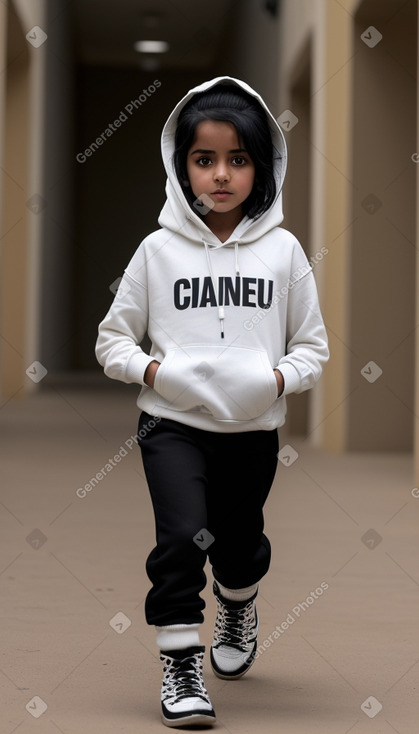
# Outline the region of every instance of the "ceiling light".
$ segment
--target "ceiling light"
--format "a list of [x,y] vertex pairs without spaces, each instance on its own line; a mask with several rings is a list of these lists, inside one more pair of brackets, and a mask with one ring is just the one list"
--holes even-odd
[[143,53],[163,53],[167,52],[169,48],[169,44],[165,41],[153,40],[141,40],[134,43],[134,48],[136,52]]

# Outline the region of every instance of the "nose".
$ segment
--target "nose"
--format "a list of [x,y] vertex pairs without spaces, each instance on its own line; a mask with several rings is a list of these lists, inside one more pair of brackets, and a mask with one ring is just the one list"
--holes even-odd
[[219,162],[217,166],[214,169],[214,180],[217,182],[224,182],[228,180],[229,176],[227,167],[224,162]]

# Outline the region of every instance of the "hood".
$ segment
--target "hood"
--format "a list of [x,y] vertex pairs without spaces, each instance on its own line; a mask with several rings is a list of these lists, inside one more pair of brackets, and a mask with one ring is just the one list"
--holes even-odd
[[287,159],[286,145],[282,130],[259,94],[243,81],[227,76],[220,76],[199,85],[189,91],[176,106],[165,123],[162,133],[161,142],[162,157],[167,175],[166,190],[167,199],[160,214],[158,221],[160,226],[175,232],[201,245],[205,242],[211,245],[220,246],[220,242],[203,221],[190,207],[184,195],[181,184],[178,180],[172,163],[177,119],[181,110],[190,99],[197,94],[208,90],[218,84],[234,85],[241,88],[257,100],[266,113],[272,136],[275,157],[274,172],[276,183],[276,198],[270,208],[255,221],[245,216],[223,246],[239,243],[250,243],[275,227],[279,226],[283,220],[282,201],[282,189],[285,176]]

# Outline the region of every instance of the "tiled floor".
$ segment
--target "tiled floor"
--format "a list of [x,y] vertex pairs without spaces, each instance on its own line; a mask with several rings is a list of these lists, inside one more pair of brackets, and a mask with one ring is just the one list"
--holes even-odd
[[[54,382],[29,398],[7,403],[0,411],[1,451],[1,547],[0,586],[2,634],[0,658],[1,734],[58,734],[132,734],[168,731],[159,721],[160,664],[153,631],[144,621],[143,604],[149,585],[143,565],[154,540],[154,525],[139,452],[132,437],[136,429],[135,387],[84,378],[65,383]],[[301,440],[283,437],[299,455],[290,466],[279,462],[276,480],[266,505],[266,531],[274,548],[271,569],[261,584],[258,608],[261,620],[259,657],[248,675],[235,683],[215,679],[206,661],[205,678],[217,716],[216,730],[233,734],[280,732],[287,734],[393,734],[412,734],[418,732],[419,619],[419,581],[418,542],[419,498],[414,486],[412,460],[409,455],[325,455]],[[206,620],[202,637],[209,646],[215,609],[208,569]]]

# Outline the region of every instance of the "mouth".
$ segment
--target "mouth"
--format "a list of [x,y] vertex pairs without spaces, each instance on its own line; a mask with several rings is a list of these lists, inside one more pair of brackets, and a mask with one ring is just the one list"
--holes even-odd
[[229,197],[232,193],[228,191],[222,189],[218,189],[213,192],[212,191],[212,196],[213,196],[219,199],[224,199]]

